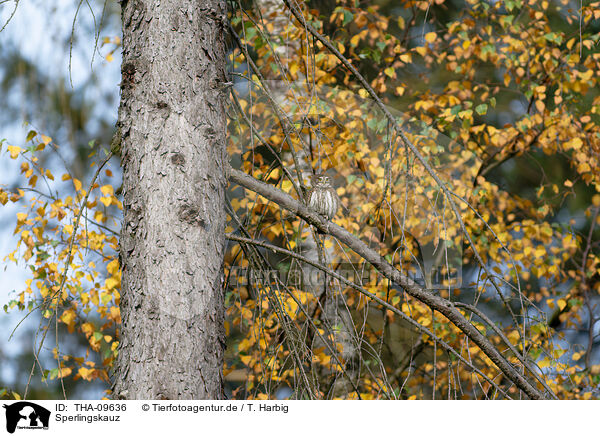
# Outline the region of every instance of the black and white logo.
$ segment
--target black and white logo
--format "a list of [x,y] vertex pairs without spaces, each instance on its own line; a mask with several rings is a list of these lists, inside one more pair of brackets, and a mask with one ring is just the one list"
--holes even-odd
[[9,433],[14,433],[16,429],[48,429],[49,421],[51,412],[43,407],[31,402],[21,401],[8,405],[2,405],[6,410],[6,428]]

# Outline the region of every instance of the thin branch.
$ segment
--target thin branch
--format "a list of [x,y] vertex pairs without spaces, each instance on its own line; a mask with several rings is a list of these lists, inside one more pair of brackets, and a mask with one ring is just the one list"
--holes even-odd
[[333,54],[338,58],[341,62],[356,78],[373,99],[389,121],[395,128],[396,132],[402,140],[406,147],[408,147],[427,172],[434,180],[444,193],[459,224],[463,233],[467,239],[479,264],[489,278],[492,285],[498,293],[502,293],[498,285],[493,278],[491,273],[481,257],[477,248],[466,228],[456,204],[452,197],[452,193],[412,142],[408,138],[401,127],[377,94],[366,80],[350,62],[327,38],[322,35],[307,22],[301,12],[287,0],[283,0],[286,5],[290,10],[299,22]]
[[491,319],[487,315],[477,308],[469,304],[458,302],[454,302],[455,306],[464,308],[478,316],[480,318],[493,329],[496,334],[500,337],[505,344],[538,381],[542,384],[547,391],[554,399],[559,399],[534,368],[530,365],[525,356],[518,351],[504,334],[501,329],[497,327]]
[[[55,311],[54,315],[56,324],[56,340],[58,341],[58,300],[66,282],[67,277],[70,264],[73,258],[73,248],[75,241],[81,218],[86,207],[88,199],[96,180],[104,166],[114,156],[111,150],[98,167],[91,181],[88,189],[80,205],[79,212],[76,216],[71,238],[68,249],[68,254],[66,259],[65,268],[61,278],[61,282],[57,290],[50,296],[46,300],[45,306],[49,307],[52,300],[56,297]],[[38,349],[35,355],[36,361],[44,342],[48,329],[46,328]],[[25,391],[25,397],[35,368],[35,362],[34,362]],[[58,368],[61,374],[60,355],[58,351],[58,342],[57,343],[57,356]],[[65,400],[66,396],[63,383],[63,379],[61,376],[61,383]]]
[[355,283],[348,280],[341,275],[331,270],[296,253],[273,245],[268,243],[238,236],[230,234],[226,234],[227,238],[234,241],[256,245],[277,252],[288,255],[316,268],[335,278],[346,285],[352,288],[396,314],[426,335],[430,336],[435,341],[452,354],[458,358],[461,362],[480,375],[489,383],[501,392],[508,398],[510,398],[507,393],[500,388],[486,375],[468,361],[448,344],[428,329],[420,324],[416,321],[394,306],[370,292]]

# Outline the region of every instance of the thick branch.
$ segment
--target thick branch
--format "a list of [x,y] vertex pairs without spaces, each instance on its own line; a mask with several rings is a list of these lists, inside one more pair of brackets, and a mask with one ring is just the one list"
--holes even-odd
[[371,264],[387,278],[401,287],[410,295],[443,315],[470,338],[510,380],[532,399],[544,399],[543,394],[528,382],[502,355],[484,335],[467,320],[451,302],[438,296],[432,294],[424,289],[415,282],[401,273],[391,265],[380,255],[343,228],[324,219],[304,205],[285,193],[272,186],[259,181],[241,171],[229,168],[230,181],[238,184],[265,197],[297,215],[320,230],[334,236],[360,256]]

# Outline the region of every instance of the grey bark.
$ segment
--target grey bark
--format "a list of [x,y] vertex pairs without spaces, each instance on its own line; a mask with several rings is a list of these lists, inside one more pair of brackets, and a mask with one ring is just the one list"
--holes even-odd
[[118,123],[121,132],[123,173],[124,215],[121,238],[122,281],[120,346],[114,381],[114,397],[131,399],[222,399],[222,368],[224,347],[222,277],[225,220],[224,199],[226,180],[224,165],[226,161],[225,140],[226,122],[222,86],[225,79],[225,41],[226,5],[222,0],[172,1],[129,0],[122,3],[123,37],[122,92]]

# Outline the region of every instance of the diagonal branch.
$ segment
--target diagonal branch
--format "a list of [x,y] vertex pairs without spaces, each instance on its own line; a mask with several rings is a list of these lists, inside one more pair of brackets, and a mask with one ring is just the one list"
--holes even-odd
[[312,25],[308,23],[299,8],[289,0],[283,0],[287,7],[307,32],[309,32],[331,52],[335,57],[339,59],[346,69],[352,73],[375,102],[402,141],[402,142],[411,152],[443,192],[459,224],[461,229],[469,244],[478,263],[489,278],[492,285],[500,297],[502,293],[492,274],[481,256],[466,227],[455,202],[453,198],[453,194],[448,187],[440,178],[423,155],[409,139],[392,114],[368,82],[342,53],[324,36],[315,29]]
[[[354,289],[399,316],[424,334],[432,338],[433,341],[438,343],[451,354],[473,371],[477,373],[507,398],[510,399],[509,395],[505,392],[491,379],[484,373],[467,360],[446,342],[440,338],[427,328],[416,321],[394,306],[341,275],[322,265],[294,252],[285,249],[262,241],[238,236],[231,234],[226,234],[227,239],[238,242],[241,244],[249,244],[265,248],[292,257],[316,268],[322,271],[328,275],[338,280],[345,285]],[[399,375],[405,368],[403,364],[393,373]],[[298,307],[303,307],[300,303]],[[294,300],[298,303],[300,301]]]
[[326,220],[310,209],[287,194],[271,185],[261,182],[242,172],[229,167],[228,169],[230,181],[235,183],[261,195],[282,207],[294,213],[323,232],[334,236],[357,254],[370,263],[387,278],[402,288],[410,295],[443,315],[470,338],[511,381],[532,399],[543,399],[544,395],[527,381],[478,329],[473,326],[451,302],[427,291],[388,263],[383,257],[353,235],[343,228]]

